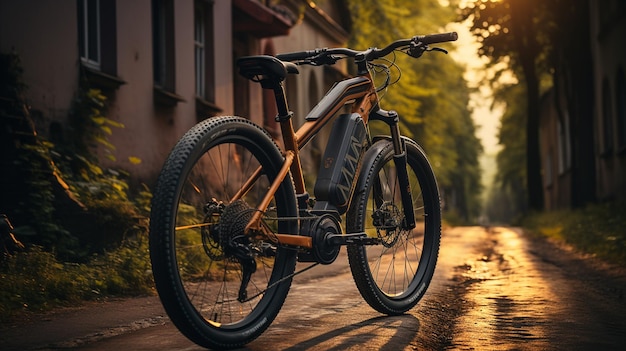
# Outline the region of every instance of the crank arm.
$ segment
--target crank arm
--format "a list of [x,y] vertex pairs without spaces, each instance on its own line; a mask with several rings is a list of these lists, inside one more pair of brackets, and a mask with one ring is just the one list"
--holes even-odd
[[363,233],[356,233],[342,234],[328,233],[325,239],[328,244],[337,246],[342,245],[377,245],[381,243],[380,238],[374,238],[368,237],[364,231]]

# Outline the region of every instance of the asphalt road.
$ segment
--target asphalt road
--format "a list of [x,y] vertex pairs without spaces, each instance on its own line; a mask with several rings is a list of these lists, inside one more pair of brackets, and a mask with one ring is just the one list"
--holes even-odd
[[[333,265],[316,268],[295,278],[286,303],[272,326],[259,338],[248,345],[244,350],[622,350],[626,337],[626,303],[624,297],[626,286],[626,271],[622,268],[608,266],[545,241],[529,240],[518,230],[503,228],[459,227],[444,231],[436,275],[426,295],[410,313],[396,317],[383,316],[371,309],[360,296],[352,280],[345,257],[341,256]],[[204,350],[183,337],[169,321],[156,296],[91,303],[75,308],[59,310],[34,318],[29,322],[0,328],[0,349],[8,350]]]

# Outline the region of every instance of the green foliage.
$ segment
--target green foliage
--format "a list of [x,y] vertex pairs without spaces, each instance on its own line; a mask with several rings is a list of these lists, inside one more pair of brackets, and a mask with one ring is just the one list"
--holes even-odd
[[23,80],[23,70],[19,56],[13,52],[9,54],[0,54],[0,86],[2,127],[0,131],[2,146],[0,153],[2,157],[2,174],[0,178],[2,195],[0,211],[8,214],[11,220],[18,218],[15,233],[26,242],[33,242],[50,248],[55,247],[65,252],[77,252],[77,239],[60,224],[55,217],[55,185],[58,170],[50,159],[50,152],[53,145],[42,138],[36,133],[27,107],[24,102],[24,93],[27,87]]
[[523,226],[538,235],[553,239],[564,241],[571,245],[581,252],[595,256],[609,262],[626,267],[626,217],[622,214],[626,213],[626,203],[610,202],[608,203],[587,205],[585,208],[538,213],[532,213],[525,217],[522,222]]
[[11,190],[10,219],[18,218],[14,232],[18,239],[27,244],[27,251],[4,257],[0,264],[0,320],[4,321],[17,313],[45,310],[59,305],[72,304],[82,300],[96,299],[108,295],[150,294],[153,286],[147,243],[147,218],[151,194],[146,185],[133,195],[129,186],[127,173],[100,168],[95,151],[97,145],[110,156],[114,148],[106,137],[122,125],[106,118],[106,98],[99,91],[84,88],[79,91],[70,118],[71,131],[69,141],[53,145],[36,132],[22,97],[23,85],[19,76],[21,70],[17,56],[8,61],[2,54],[2,76],[9,76],[1,86],[3,95],[12,100],[2,104],[3,111],[10,114],[19,133],[3,134],[4,145],[15,146],[13,151],[3,153],[10,165],[11,175],[6,178],[12,186],[3,193],[5,197]]
[[[551,38],[556,28],[556,20],[561,3],[571,0],[513,0],[491,1],[476,0],[465,3],[464,7],[460,8],[460,20],[472,19],[471,31],[481,45],[478,51],[479,54],[490,59],[489,64],[493,69],[499,63],[506,61],[507,65],[501,65],[498,74],[506,70],[512,69],[518,77],[524,77],[524,65],[529,61],[535,65],[538,77],[551,71],[551,55],[553,48]],[[493,82],[498,82],[497,77]]]
[[554,40],[554,33],[558,31],[556,19],[565,1],[561,0],[540,1],[536,0],[513,0],[491,1],[476,0],[466,3],[461,10],[460,20],[470,19],[472,24],[471,31],[482,45],[478,52],[489,59],[492,68],[501,63],[500,73],[504,70],[512,70],[525,86],[526,90],[523,96],[526,102],[526,157],[525,161],[526,171],[526,185],[529,208],[538,210],[543,208],[543,195],[539,141],[539,106],[542,80],[547,81],[549,86],[553,85],[551,79],[554,68],[553,44],[559,42]]
[[74,102],[74,106],[69,116],[69,120],[73,133],[73,143],[70,147],[84,157],[88,157],[90,161],[94,161],[93,148],[101,145],[106,157],[114,161],[115,157],[113,153],[115,146],[109,142],[108,138],[113,132],[112,128],[124,128],[123,124],[106,117],[107,109],[107,97],[98,89],[93,89],[86,87],[81,87]]
[[85,224],[75,228],[82,247],[91,252],[101,252],[106,249],[114,248],[127,238],[131,238],[146,232],[146,225],[141,222],[150,213],[146,208],[145,198],[150,196],[146,186],[138,193],[141,209],[133,201],[129,184],[130,175],[122,170],[103,169],[99,164],[97,150],[101,151],[105,157],[114,160],[113,152],[115,148],[108,140],[108,136],[113,133],[113,128],[124,128],[122,124],[105,117],[107,113],[107,98],[99,90],[82,87],[77,94],[69,119],[72,133],[70,141],[64,144],[55,145],[53,156],[68,183],[69,187],[78,200],[88,208],[88,213],[82,215]]
[[65,263],[58,261],[54,253],[44,251],[41,247],[33,246],[29,252],[23,252],[7,258],[0,266],[0,323],[19,313],[43,311],[54,307],[76,303],[81,301],[98,299],[108,295],[143,295],[152,293],[153,282],[150,267],[147,239],[145,235],[128,241],[115,251],[93,256],[88,263]]
[[[481,191],[480,172],[478,157],[483,150],[475,134],[475,127],[468,107],[470,90],[463,78],[464,68],[449,57],[440,53],[427,53],[417,60],[401,53],[387,57],[401,69],[401,79],[382,93],[382,108],[395,110],[401,115],[402,133],[418,141],[424,148],[433,166],[448,209],[466,221],[477,216],[480,210],[479,195]],[[348,1],[353,23],[359,23],[353,29],[349,45],[354,48],[381,47],[395,40],[425,34],[440,32],[444,26],[456,17],[453,7],[443,7],[437,2],[430,1],[386,0],[375,0],[357,1]],[[388,128],[371,123],[372,134],[389,134]],[[400,74],[392,69],[393,74],[392,81]],[[450,48],[451,44],[442,44],[437,46]]]
[[23,218],[30,218],[37,219],[16,228],[15,232],[20,237],[44,246],[48,248],[55,248],[64,253],[75,254],[79,251],[77,238],[65,229],[56,219],[54,215],[55,209],[55,197],[53,191],[51,173],[57,170],[49,168],[54,165],[50,162],[49,153],[52,145],[36,138],[32,144],[21,144],[13,165],[20,170],[21,180],[28,190],[24,192],[14,208],[14,214]]

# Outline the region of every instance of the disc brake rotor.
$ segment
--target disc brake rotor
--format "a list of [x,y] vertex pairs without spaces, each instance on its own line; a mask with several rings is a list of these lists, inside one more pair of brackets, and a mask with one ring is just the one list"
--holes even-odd
[[377,230],[377,236],[381,239],[381,243],[386,247],[392,247],[399,239],[401,231],[399,228],[402,221],[403,216],[399,208],[394,203],[386,201],[372,214],[373,223]]

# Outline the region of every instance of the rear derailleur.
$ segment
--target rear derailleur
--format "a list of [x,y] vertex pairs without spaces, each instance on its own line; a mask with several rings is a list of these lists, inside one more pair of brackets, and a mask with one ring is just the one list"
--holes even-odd
[[212,223],[212,219],[216,217],[220,219],[217,222],[208,226],[208,233],[203,233],[203,239],[205,250],[213,260],[216,256],[214,252],[219,251],[221,254],[220,259],[227,259],[236,261],[241,265],[242,277],[237,299],[240,303],[246,301],[248,297],[247,290],[252,274],[256,272],[257,266],[255,257],[259,255],[266,256],[275,256],[275,248],[269,244],[263,243],[258,247],[253,245],[248,236],[244,235],[245,228],[256,209],[253,209],[242,200],[237,200],[230,204],[226,205],[214,199],[205,206],[205,219],[211,218],[208,223]]

